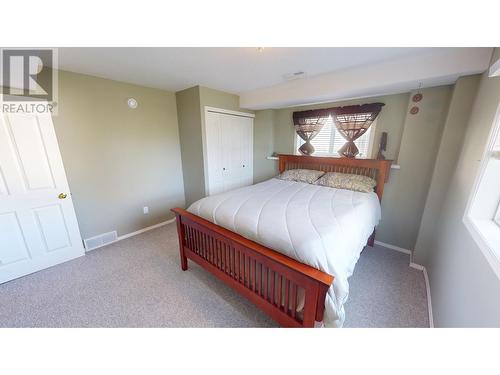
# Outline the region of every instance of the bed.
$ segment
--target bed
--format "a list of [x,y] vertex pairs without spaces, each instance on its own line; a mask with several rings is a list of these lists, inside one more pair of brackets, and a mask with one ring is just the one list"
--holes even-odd
[[312,169],[366,175],[375,179],[377,183],[374,193],[363,193],[274,178],[264,182],[202,199],[192,204],[187,210],[175,208],[180,250],[181,268],[186,271],[188,259],[196,262],[250,300],[284,327],[312,327],[322,322],[328,327],[341,327],[344,319],[344,304],[348,295],[348,278],[352,273],[361,252],[366,244],[373,245],[375,228],[380,218],[380,202],[391,162],[383,160],[334,158],[287,155],[279,155],[279,172],[292,169]]

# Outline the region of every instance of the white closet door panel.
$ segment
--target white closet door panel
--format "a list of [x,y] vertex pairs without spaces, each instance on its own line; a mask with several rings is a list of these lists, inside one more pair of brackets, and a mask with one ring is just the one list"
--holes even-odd
[[241,124],[239,120],[240,118],[236,116],[227,116],[229,120],[230,128],[230,144],[231,166],[231,189],[237,188],[241,186],[241,155],[242,139],[243,135],[242,132]]
[[234,116],[222,114],[220,115],[221,121],[221,147],[223,168],[224,184],[224,191],[232,190],[237,187],[237,175],[238,171],[237,168],[238,162],[236,154],[238,147],[238,130],[235,125]]
[[219,145],[221,154],[221,161],[222,173],[224,181],[230,178],[232,169],[231,161],[232,157],[231,141],[232,137],[231,131],[232,131],[230,120],[226,115],[219,114],[220,122],[220,141]]
[[253,184],[253,118],[243,118],[244,128],[244,138],[245,140],[243,148],[243,175],[244,185],[249,185]]
[[253,168],[252,167],[252,140],[253,136],[252,123],[252,119],[244,117],[238,117],[235,121],[234,126],[238,129],[238,133],[234,137],[237,148],[235,151],[235,160],[237,160],[236,170],[235,175],[236,173],[235,179],[237,179],[237,186],[239,187],[248,185],[252,183]]
[[253,119],[246,117],[221,113],[207,112],[205,124],[206,158],[206,166],[208,189],[208,194],[210,195],[252,184],[253,180]]
[[206,149],[208,181],[208,195],[216,194],[223,191],[223,179],[224,181],[223,171],[222,152],[220,144],[221,140],[221,123],[219,114],[209,112],[206,118]]
[[233,146],[232,142],[233,138],[233,128],[231,122],[231,120],[228,116],[220,114],[221,122],[221,140],[220,144],[222,165],[223,183],[223,191],[233,190],[233,179],[234,171],[233,158],[234,160],[233,151]]

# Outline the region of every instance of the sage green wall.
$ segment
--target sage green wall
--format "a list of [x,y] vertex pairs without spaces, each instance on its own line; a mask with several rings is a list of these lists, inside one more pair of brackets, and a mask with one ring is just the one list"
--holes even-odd
[[[175,97],[175,93],[64,71],[59,71],[59,84],[58,114],[53,120],[75,207],[82,237],[86,238],[105,232],[116,230],[120,236],[172,218],[169,208],[184,205],[184,195]],[[139,104],[137,109],[129,109],[126,102],[129,97],[135,97]],[[143,215],[143,206],[149,206],[149,215]]]
[[188,205],[204,196],[205,194],[203,159],[202,136],[201,131],[202,127],[201,122],[200,93],[198,85],[196,86],[176,93],[176,97],[182,162],[182,172],[184,180],[184,189],[186,205]]
[[415,262],[421,264],[427,263],[428,254],[432,247],[432,243],[434,236],[434,230],[439,224],[440,213],[448,191],[450,181],[453,175],[457,160],[457,156],[461,148],[464,136],[477,92],[478,87],[481,76],[475,75],[458,79],[453,89],[449,110],[445,123],[440,145],[434,168],[433,174],[420,226],[418,237],[413,256]]
[[[376,102],[386,103],[377,120],[375,139],[377,144],[382,132],[388,132],[388,146],[385,154],[388,159],[392,159],[402,167],[399,171],[392,168],[389,181],[384,191],[382,220],[377,230],[377,240],[408,249],[414,248],[427,193],[431,178],[436,154],[448,107],[452,86],[444,86],[422,90],[424,98],[418,105],[421,111],[416,115],[408,115],[409,107],[415,104],[409,100],[414,93],[409,93],[305,106],[285,108],[272,110],[272,114],[262,114],[267,111],[257,111],[255,123],[256,129],[267,129],[272,120],[273,126],[274,147],[270,153],[267,140],[264,148],[255,148],[254,165],[260,165],[258,171],[259,179],[263,180],[277,174],[277,162],[264,159],[274,151],[281,153],[294,153],[295,132],[293,126],[292,117],[293,111]],[[273,165],[264,169],[261,160]],[[373,157],[377,151],[377,147],[373,147]]]
[[205,106],[209,106],[223,109],[253,113],[253,111],[243,109],[239,107],[239,96],[235,94],[232,94],[218,90],[208,88],[202,86],[198,86],[200,94],[200,107],[203,112]]
[[[457,162],[446,190],[445,199],[439,212],[432,238],[428,243],[429,248],[424,259],[429,277],[432,296],[434,323],[439,327],[500,327],[500,280],[491,268],[478,246],[469,233],[463,222],[463,218],[467,204],[487,141],[500,101],[500,77],[489,78],[486,71],[481,77],[477,94],[467,126],[462,146],[456,156]],[[495,48],[493,62],[500,58],[500,48]]]
[[202,130],[204,127],[204,114],[205,106],[214,107],[223,109],[253,113],[252,111],[239,108],[239,95],[232,94],[200,86],[196,86],[176,93],[179,122],[179,129],[182,160],[182,171],[184,179],[184,189],[187,206],[205,196],[205,184],[203,150],[203,141]]
[[[377,240],[411,250],[415,248],[416,241],[431,179],[435,161],[452,91],[452,85],[420,90],[424,98],[418,103],[419,111],[416,115],[409,114],[410,108],[416,104],[409,100],[397,161],[401,169],[391,171],[390,178],[385,190],[382,202],[382,220],[377,230]],[[416,93],[410,92],[410,98]]]
[[256,112],[256,116],[254,122],[254,159],[253,163],[254,171],[254,183],[262,182],[277,174],[277,163],[276,161],[265,159],[275,151],[274,126],[275,110],[264,110]]

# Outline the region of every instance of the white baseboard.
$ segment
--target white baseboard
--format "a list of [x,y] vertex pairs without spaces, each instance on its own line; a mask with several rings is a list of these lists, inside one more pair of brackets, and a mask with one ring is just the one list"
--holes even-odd
[[410,262],[409,266],[412,268],[419,270],[423,272],[424,279],[425,281],[427,298],[428,308],[429,320],[429,324],[431,328],[434,328],[433,315],[430,285],[428,275],[425,267],[422,265],[416,263]]
[[412,262],[410,262],[409,267],[422,271],[426,270],[425,269],[425,267],[419,264]]
[[175,218],[168,220],[151,226],[141,229],[137,231],[122,235],[117,237],[117,239],[115,242],[129,238],[148,231],[164,226],[171,223],[175,221]]
[[[86,247],[86,252],[94,250],[111,244],[143,233],[169,224],[175,221],[175,218],[168,220],[148,227],[141,229],[137,231],[126,234],[119,236],[116,237],[116,239],[110,242],[107,242],[95,247],[88,249]],[[116,234],[116,231],[113,232]]]
[[375,240],[374,243],[381,246],[397,251],[410,255],[412,254],[412,251],[401,247],[389,244],[379,241]]

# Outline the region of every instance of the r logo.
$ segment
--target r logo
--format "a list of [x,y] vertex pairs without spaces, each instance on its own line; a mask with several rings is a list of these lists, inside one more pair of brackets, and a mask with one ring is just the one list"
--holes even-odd
[[8,95],[3,98],[3,101],[39,101],[41,100],[50,102],[54,100],[54,81],[53,77],[54,59],[54,51],[50,49],[2,49],[2,84],[4,87],[4,94]]

